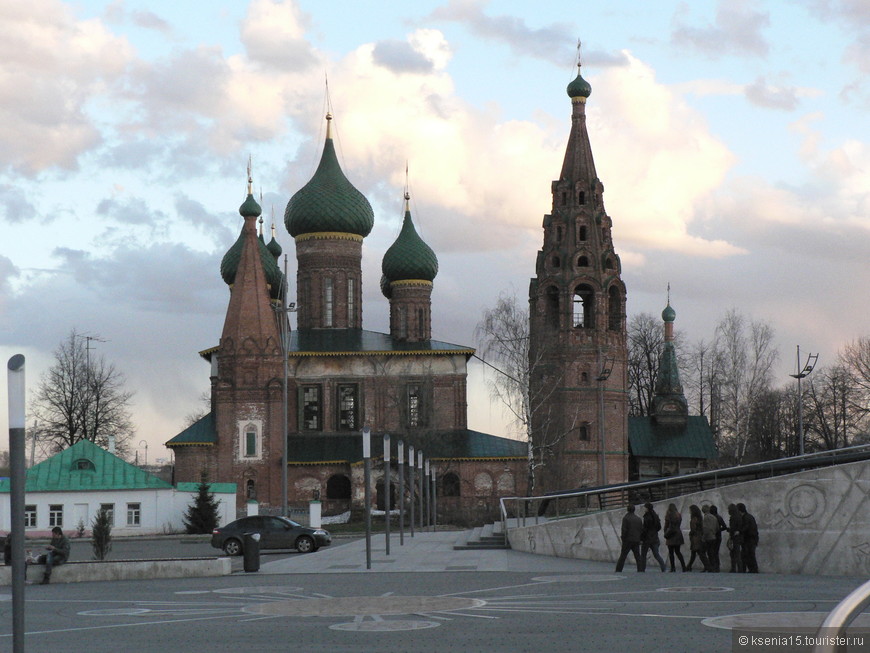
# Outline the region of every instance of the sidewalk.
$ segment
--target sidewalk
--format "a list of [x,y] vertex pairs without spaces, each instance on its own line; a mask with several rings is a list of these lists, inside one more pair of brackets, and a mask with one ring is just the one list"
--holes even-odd
[[300,555],[261,564],[260,574],[378,572],[422,572],[505,571],[553,573],[612,573],[614,564],[543,556],[507,550],[454,550],[453,546],[464,531],[418,532],[412,537],[405,533],[404,545],[400,545],[398,533],[391,534],[390,555],[386,555],[385,534],[372,534],[371,571],[366,569],[366,550],[364,538],[347,543],[337,542],[312,554]]

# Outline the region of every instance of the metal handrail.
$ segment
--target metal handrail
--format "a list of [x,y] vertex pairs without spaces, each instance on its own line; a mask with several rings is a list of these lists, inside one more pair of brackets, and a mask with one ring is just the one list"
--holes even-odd
[[[740,478],[762,472],[767,472],[766,477],[774,476],[776,471],[783,473],[789,473],[796,468],[818,467],[832,465],[843,459],[856,457],[860,460],[870,457],[870,443],[837,449],[707,471],[646,481],[638,481],[530,497],[503,497],[499,499],[500,513],[505,534],[507,531],[508,510],[506,502],[515,502],[517,506],[517,518],[521,519],[524,527],[529,508],[535,502],[595,496],[600,498],[604,495],[669,486],[679,493],[680,487],[697,483],[701,488],[704,480],[713,480],[712,488],[738,483]],[[535,510],[535,524],[539,523],[539,511]],[[519,510],[519,505],[523,506],[522,516]],[[678,496],[674,494],[665,493],[669,496]]]
[[846,629],[853,620],[870,605],[870,581],[867,581],[847,595],[828,615],[817,632],[817,636],[822,641],[813,648],[813,653],[835,653],[846,648],[839,647],[835,638],[842,636]]

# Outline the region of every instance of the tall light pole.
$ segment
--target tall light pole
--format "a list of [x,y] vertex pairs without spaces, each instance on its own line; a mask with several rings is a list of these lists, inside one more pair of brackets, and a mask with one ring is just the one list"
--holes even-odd
[[146,440],[140,440],[139,444],[140,448],[144,446],[145,452],[144,462],[143,466],[147,467],[148,461],[148,444]]
[[607,485],[606,450],[604,398],[604,384],[611,374],[613,369],[614,361],[605,357],[603,360],[600,373],[596,378],[598,382],[599,406],[599,435],[600,453],[601,475],[601,486]]
[[416,487],[415,482],[415,449],[413,445],[409,445],[408,454],[409,479],[410,519],[410,536],[414,538],[415,518],[415,506],[416,504],[414,495]]
[[288,436],[288,422],[289,416],[288,405],[289,349],[290,343],[289,314],[297,310],[296,303],[287,303],[287,294],[288,287],[287,278],[287,255],[284,254],[284,286],[281,293],[281,302],[279,324],[279,332],[281,339],[283,363],[282,390],[282,478],[281,484],[282,490],[282,515],[288,517]]
[[404,545],[404,466],[405,462],[404,457],[404,442],[400,439],[397,443],[397,458],[398,476],[399,492],[398,490],[399,516],[400,546]]
[[803,405],[802,397],[801,380],[810,374],[813,370],[818,360],[819,354],[808,354],[807,361],[805,365],[801,369],[801,363],[800,346],[797,344],[796,363],[796,373],[789,376],[798,380],[798,402],[799,424],[799,430],[798,434],[799,440],[799,455],[804,455],[805,450],[804,441],[803,416],[802,404]]
[[362,430],[362,437],[364,468],[364,491],[365,513],[366,539],[366,568],[371,570],[371,502],[370,489],[371,467],[371,451],[370,442],[371,432],[369,427],[365,426]]
[[385,516],[385,551],[386,555],[390,555],[390,512],[391,508],[390,493],[391,488],[390,451],[390,435],[385,433],[383,437],[384,467],[384,494]]
[[25,503],[25,359],[23,354],[16,354],[9,359],[7,365],[10,482],[10,515],[11,561],[13,653],[25,653],[25,578],[26,574],[24,537]]

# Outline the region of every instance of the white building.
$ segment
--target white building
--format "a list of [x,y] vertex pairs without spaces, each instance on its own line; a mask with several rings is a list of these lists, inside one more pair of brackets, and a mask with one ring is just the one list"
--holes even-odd
[[[180,483],[177,487],[127,462],[87,440],[83,440],[27,470],[25,486],[25,527],[27,537],[47,537],[54,526],[60,526],[69,537],[82,531],[89,536],[94,518],[102,508],[111,514],[113,536],[164,534],[184,531],[183,516],[197,494],[197,483]],[[219,524],[226,524],[236,519],[236,485],[232,483],[212,483],[209,487],[219,502]],[[0,530],[8,532],[11,528],[10,501],[10,479],[0,479]]]

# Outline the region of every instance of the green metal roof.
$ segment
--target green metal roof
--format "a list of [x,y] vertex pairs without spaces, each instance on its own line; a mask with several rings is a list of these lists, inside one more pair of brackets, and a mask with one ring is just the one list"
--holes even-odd
[[362,353],[411,354],[432,354],[461,353],[467,356],[473,355],[475,350],[469,347],[432,340],[417,342],[407,342],[394,339],[388,334],[357,329],[304,329],[293,331],[290,335],[290,355],[345,355]]
[[[125,461],[87,440],[82,440],[77,443],[26,471],[25,492],[119,490],[150,489],[172,488],[171,484]],[[10,492],[10,479],[0,479],[0,492]],[[80,465],[88,469],[79,469]]]
[[629,443],[632,454],[637,457],[678,458],[701,459],[713,459],[718,456],[713,439],[713,435],[706,417],[702,416],[689,416],[685,427],[668,427],[657,424],[652,417],[629,417]]
[[[427,459],[490,459],[523,458],[527,456],[527,445],[523,442],[466,429],[429,433],[422,436],[393,434],[391,438],[391,458],[397,459],[397,441],[402,438],[406,447],[411,446],[422,450]],[[362,436],[358,433],[331,435],[327,434],[290,436],[288,462],[292,464],[355,463],[362,461]],[[384,451],[380,443],[383,434],[372,432],[372,451],[375,457],[381,457]]]
[[[237,491],[237,483],[209,483],[209,488],[212,493],[219,494],[230,494],[235,495]],[[183,492],[198,492],[199,483],[195,482],[179,482],[176,486],[177,490]]]
[[566,91],[570,98],[581,97],[588,98],[591,94],[591,86],[581,75],[579,71],[579,64],[578,67],[578,76],[567,86]]
[[384,255],[382,262],[382,273],[389,281],[408,280],[420,280],[433,281],[438,271],[438,262],[435,253],[419,236],[412,221],[410,210],[406,210],[402,228],[400,234]]
[[169,447],[178,446],[210,446],[216,444],[217,438],[213,414],[210,412],[204,416],[164,444]]
[[[281,291],[285,284],[284,275],[278,266],[275,255],[271,252],[259,236],[256,241],[267,282],[270,286],[270,294],[273,299],[279,297]],[[220,267],[220,273],[224,281],[228,285],[234,284],[241,258],[245,236],[245,230],[243,226],[238,238],[226,253],[222,259]]]
[[371,232],[374,222],[374,215],[370,204],[363,194],[354,187],[344,175],[337,159],[332,138],[327,137],[319,166],[308,183],[293,195],[287,205],[285,212],[285,224],[290,234],[295,237],[305,233],[328,232],[350,233],[365,237]]

